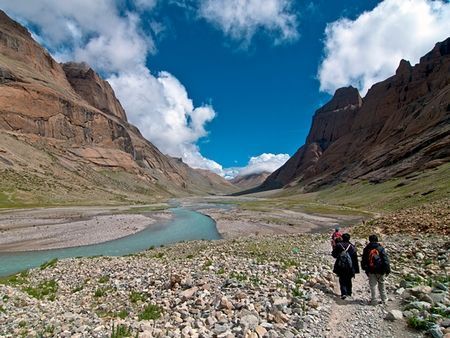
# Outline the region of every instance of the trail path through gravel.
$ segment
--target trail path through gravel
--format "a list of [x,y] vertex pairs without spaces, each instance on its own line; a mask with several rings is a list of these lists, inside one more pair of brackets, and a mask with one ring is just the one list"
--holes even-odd
[[[384,319],[389,310],[400,308],[399,300],[395,298],[393,294],[388,294],[389,300],[386,305],[369,306],[370,296],[370,291],[367,277],[363,271],[353,279],[353,296],[345,300],[340,299],[339,283],[337,277],[335,281],[335,289],[334,302],[332,306],[327,327],[327,338],[376,338],[380,337],[389,338],[418,338],[423,336],[419,333],[408,329],[404,321],[391,322]],[[329,253],[329,243],[324,243],[323,248],[325,255],[329,255],[330,264],[334,264],[334,260]]]

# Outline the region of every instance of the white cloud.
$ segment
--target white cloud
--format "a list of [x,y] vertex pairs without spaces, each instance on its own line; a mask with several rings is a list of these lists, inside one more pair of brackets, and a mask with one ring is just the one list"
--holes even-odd
[[371,11],[365,12],[353,21],[344,18],[328,25],[325,32],[325,57],[319,68],[318,75],[320,82],[320,89],[332,93],[339,87],[352,85],[358,88],[364,95],[372,85],[394,74],[397,67],[402,58],[415,63],[439,41],[446,39],[450,33],[450,3],[441,1],[423,0],[385,0]]
[[153,9],[156,5],[158,1],[159,0],[136,0],[134,1],[137,8],[141,10],[149,10]]
[[297,16],[292,12],[293,0],[267,0],[263,1],[257,0],[200,0],[199,15],[219,28],[227,35],[236,40],[242,41],[245,44],[249,44],[255,34],[260,30],[270,34],[275,38],[275,43],[297,39],[299,35],[297,29]]
[[[142,134],[158,147],[163,153],[180,158],[193,167],[209,169],[223,175],[222,167],[217,163],[202,156],[196,143],[201,138],[207,136],[205,125],[217,115],[210,105],[195,107],[184,86],[172,75],[163,71],[155,77],[146,66],[146,57],[155,50],[154,41],[140,29],[140,19],[137,13],[120,14],[116,0],[82,0],[74,1],[42,0],[31,3],[27,0],[0,0],[0,7],[9,13],[39,28],[39,37],[60,61],[74,60],[87,62],[95,69],[105,74],[127,112],[129,120],[141,130]],[[150,10],[156,4],[156,0],[137,0],[135,3],[138,10]]]
[[163,152],[172,156],[181,158],[192,167],[212,170],[218,174],[222,174],[222,167],[217,163],[202,156],[196,143],[198,139],[208,135],[204,125],[214,119],[216,113],[211,106],[205,105],[195,108],[192,101],[188,96],[186,89],[174,76],[167,72],[161,72],[157,77],[153,76],[147,68],[141,67],[135,70],[124,72],[117,75],[112,75],[108,80],[115,90],[126,111],[134,112],[129,117],[130,122],[139,126],[144,136],[150,140]]
[[248,163],[245,167],[241,167],[227,168],[223,170],[224,174],[223,174],[228,180],[237,176],[244,176],[253,174],[257,174],[261,173],[266,172],[272,173],[284,164],[291,157],[287,154],[278,154],[264,153],[258,156],[251,157]]

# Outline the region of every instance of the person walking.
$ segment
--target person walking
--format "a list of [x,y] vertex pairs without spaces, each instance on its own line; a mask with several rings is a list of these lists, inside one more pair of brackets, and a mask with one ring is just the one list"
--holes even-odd
[[369,242],[364,249],[361,264],[361,268],[364,270],[368,277],[369,281],[371,296],[371,305],[375,305],[378,304],[376,296],[376,291],[377,285],[381,300],[381,303],[385,304],[387,300],[385,285],[385,278],[391,272],[389,258],[384,247],[378,242],[378,237],[375,235],[369,235]]
[[342,239],[337,237],[335,246],[332,252],[332,256],[336,259],[333,270],[334,273],[338,275],[339,279],[340,288],[341,294],[341,299],[345,299],[352,296],[352,278],[354,278],[356,273],[359,273],[359,267],[357,255],[357,251],[354,245],[350,241],[350,235],[346,233],[342,235]]
[[342,239],[342,233],[340,232],[340,228],[336,226],[334,231],[331,236],[331,243],[332,249],[334,249],[336,244],[336,239]]

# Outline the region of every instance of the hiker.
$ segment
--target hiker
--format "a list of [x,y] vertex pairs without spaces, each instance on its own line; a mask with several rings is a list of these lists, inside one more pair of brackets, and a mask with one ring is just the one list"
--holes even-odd
[[336,244],[336,239],[338,238],[342,238],[342,233],[341,235],[340,228],[338,227],[336,227],[334,232],[333,233],[331,237],[331,241],[332,249],[334,249]]
[[333,272],[338,275],[339,279],[340,288],[341,294],[341,299],[345,299],[352,296],[352,278],[354,278],[356,273],[359,273],[359,268],[357,255],[357,251],[354,245],[350,243],[350,236],[347,232],[340,237],[336,238],[335,246],[332,252],[332,256],[337,259],[334,265]]
[[371,292],[371,305],[377,305],[376,294],[376,290],[377,284],[381,300],[381,303],[385,304],[387,300],[385,285],[385,276],[389,275],[390,271],[390,264],[388,256],[385,250],[378,241],[378,237],[375,235],[369,235],[369,243],[364,249],[361,263],[361,267],[366,273],[369,279],[370,290]]

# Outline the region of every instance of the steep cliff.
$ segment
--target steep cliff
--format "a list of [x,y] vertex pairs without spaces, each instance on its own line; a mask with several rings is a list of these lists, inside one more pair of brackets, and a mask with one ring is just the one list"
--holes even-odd
[[[29,32],[0,10],[0,134],[0,147],[3,151],[0,160],[0,186],[17,194],[19,189],[7,181],[13,179],[18,180],[31,175],[38,181],[50,179],[63,195],[79,190],[81,200],[86,189],[99,190],[99,196],[106,191],[114,191],[117,198],[125,199],[133,192],[146,200],[149,194],[153,198],[206,193],[210,194],[233,191],[234,187],[228,182],[214,174],[207,175],[163,154],[142,136],[137,128],[127,122],[126,114],[110,85],[86,64],[70,63],[60,65],[38,44],[33,40]],[[26,158],[34,152],[40,152],[42,156],[35,156],[27,162]],[[41,186],[32,187],[44,194]],[[85,186],[84,190],[77,189],[80,185]]]
[[322,186],[355,179],[368,179],[375,182],[439,165],[450,160],[450,38],[438,44],[415,65],[411,66],[409,62],[402,60],[394,76],[374,85],[362,100],[356,89],[351,87],[338,89],[331,101],[315,112],[310,131],[305,143],[286,164],[273,173],[258,189],[262,190],[300,184],[306,190],[313,190]]

